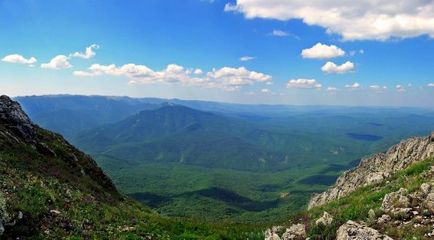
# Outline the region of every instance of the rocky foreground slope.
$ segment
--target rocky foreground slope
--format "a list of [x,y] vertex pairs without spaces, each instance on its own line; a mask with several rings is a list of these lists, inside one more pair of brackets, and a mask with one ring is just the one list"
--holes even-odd
[[224,226],[191,222],[165,218],[149,210],[143,206],[122,196],[116,189],[111,181],[97,165],[94,160],[71,145],[59,135],[43,129],[32,123],[28,116],[23,112],[18,103],[5,96],[0,96],[0,239],[207,239],[261,239],[263,235],[260,231],[253,232],[243,226],[228,229]]
[[312,198],[309,203],[309,209],[313,207],[322,205],[326,203],[340,198],[347,195],[360,187],[366,186],[371,184],[378,183],[391,176],[398,171],[404,169],[414,163],[425,159],[434,155],[434,131],[431,136],[425,137],[419,137],[411,138],[391,147],[387,152],[376,154],[373,156],[362,160],[358,167],[346,172],[338,178],[334,186],[322,193]]
[[312,198],[307,211],[301,213],[290,220],[293,224],[288,227],[278,226],[268,229],[265,233],[267,240],[293,239],[314,239],[361,240],[422,239],[434,239],[434,132],[431,136],[408,139],[392,147],[385,153],[381,153],[365,159],[355,168],[343,174],[329,190]]

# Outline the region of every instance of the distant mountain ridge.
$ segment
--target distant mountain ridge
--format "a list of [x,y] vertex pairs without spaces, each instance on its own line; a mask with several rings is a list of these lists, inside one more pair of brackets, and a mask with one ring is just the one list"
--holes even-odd
[[285,157],[283,152],[269,150],[258,142],[257,136],[273,134],[270,132],[261,130],[244,121],[232,119],[213,113],[201,111],[175,104],[166,104],[157,109],[143,111],[117,123],[109,125],[82,133],[77,139],[78,145],[83,149],[94,154],[103,154],[135,162],[178,162],[209,167],[217,167],[243,169],[255,169],[281,167],[285,164],[289,166],[288,162],[284,164]]
[[81,131],[91,129],[102,125],[116,122],[121,120],[125,117],[146,109],[152,109],[158,107],[158,104],[142,102],[138,102],[126,97],[112,97],[90,96],[60,95],[51,95],[47,96],[36,96],[20,97],[14,98],[22,105],[24,109],[32,118],[36,122],[42,126],[56,132],[61,133],[71,140]]

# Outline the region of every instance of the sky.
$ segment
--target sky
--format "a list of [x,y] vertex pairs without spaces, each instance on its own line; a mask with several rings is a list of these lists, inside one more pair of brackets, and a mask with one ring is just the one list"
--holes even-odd
[[175,98],[258,104],[388,106],[410,106],[434,108],[434,0],[364,0],[355,2],[346,0],[118,0],[0,0],[0,93],[14,96],[52,94],[72,94]]

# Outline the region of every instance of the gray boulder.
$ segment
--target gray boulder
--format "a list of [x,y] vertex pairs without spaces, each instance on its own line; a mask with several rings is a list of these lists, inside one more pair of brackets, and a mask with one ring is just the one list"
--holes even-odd
[[408,196],[408,192],[406,189],[402,188],[400,190],[385,195],[382,204],[382,208],[385,212],[389,212],[394,209],[399,208],[406,208],[410,207],[410,199]]
[[282,240],[299,239],[305,239],[306,235],[305,225],[303,224],[295,224],[290,227],[291,228],[286,229],[286,231],[282,236]]
[[387,236],[380,233],[376,230],[372,228],[366,226],[352,221],[348,221],[347,223],[342,225],[337,231],[337,235],[336,240],[393,240],[393,239]]

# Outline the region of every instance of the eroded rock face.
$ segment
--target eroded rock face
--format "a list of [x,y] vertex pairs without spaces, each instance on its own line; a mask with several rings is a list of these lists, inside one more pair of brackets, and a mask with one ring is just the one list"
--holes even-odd
[[372,228],[366,226],[352,221],[348,221],[348,222],[340,227],[339,228],[336,234],[336,240],[394,240],[386,235],[381,234],[376,230]]
[[362,160],[358,167],[346,172],[338,178],[336,183],[327,191],[313,197],[309,204],[309,209],[316,206],[319,206],[347,195],[360,187],[380,182],[389,177],[394,173],[407,167],[413,163],[434,156],[434,132],[430,135],[432,136],[411,138],[400,143],[392,147],[385,153],[381,153]]
[[30,119],[27,115],[21,108],[19,104],[8,97],[3,95],[4,96],[0,96],[0,124],[4,124],[17,133],[21,135],[21,137],[27,140],[31,139],[34,135],[34,127]]

